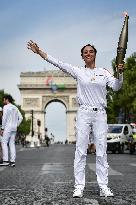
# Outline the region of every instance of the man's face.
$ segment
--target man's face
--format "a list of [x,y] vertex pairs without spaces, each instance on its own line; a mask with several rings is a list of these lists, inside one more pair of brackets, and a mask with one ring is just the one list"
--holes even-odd
[[94,62],[95,60],[96,55],[93,48],[90,46],[86,46],[83,51],[83,53],[82,57],[86,64],[88,64]]

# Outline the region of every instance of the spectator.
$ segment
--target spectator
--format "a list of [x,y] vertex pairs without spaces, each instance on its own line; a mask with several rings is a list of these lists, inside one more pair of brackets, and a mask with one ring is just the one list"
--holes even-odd
[[45,128],[45,141],[48,148],[50,143],[50,138],[48,136],[48,130],[49,129]]

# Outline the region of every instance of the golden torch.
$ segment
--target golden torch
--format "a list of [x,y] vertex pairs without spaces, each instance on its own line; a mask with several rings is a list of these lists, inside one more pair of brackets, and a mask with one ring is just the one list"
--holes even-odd
[[124,60],[126,52],[128,39],[128,21],[129,17],[127,12],[124,12],[125,19],[124,22],[120,35],[117,49],[116,65],[116,74],[118,79],[119,77],[119,72],[120,72],[118,68],[119,63],[120,64],[124,64]]

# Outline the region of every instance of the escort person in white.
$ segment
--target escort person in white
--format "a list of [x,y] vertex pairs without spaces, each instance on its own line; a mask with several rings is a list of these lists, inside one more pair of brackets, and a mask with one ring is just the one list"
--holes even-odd
[[[5,95],[3,99],[5,100],[3,101],[5,105],[4,105],[3,109],[2,126],[1,131],[2,137],[2,141],[1,143],[2,147],[3,161],[0,165],[1,166],[8,166],[15,167],[16,152],[15,143],[15,138],[17,130],[17,128],[20,124],[22,122],[23,118],[20,112],[16,106],[11,103],[13,103],[13,99],[12,96],[8,95]],[[8,151],[8,143],[9,145],[9,149],[10,153]],[[9,156],[10,154],[10,159],[9,160]]]

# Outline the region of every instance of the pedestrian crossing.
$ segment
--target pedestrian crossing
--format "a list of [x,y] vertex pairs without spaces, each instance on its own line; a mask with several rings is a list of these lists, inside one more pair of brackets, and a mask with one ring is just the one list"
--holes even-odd
[[0,171],[2,171],[7,167],[0,167]]
[[84,203],[87,205],[99,205],[99,203],[96,199],[92,199],[84,198]]
[[[110,167],[109,167],[108,171],[108,175],[112,175],[117,176],[122,175],[120,176],[124,175],[122,173],[115,170]],[[88,163],[88,165],[89,169],[95,172],[96,172],[96,164],[94,163]]]
[[63,174],[64,172],[64,165],[60,163],[47,163],[43,165],[41,170],[40,175],[49,174]]
[[[69,166],[65,166],[68,164],[56,163],[45,163],[42,167],[40,173],[40,175],[49,174],[63,174],[65,169],[67,169],[65,168]],[[109,166],[109,167],[108,171],[109,175],[118,176],[123,176],[124,174],[116,170]],[[95,173],[96,171],[96,164],[94,163],[87,163],[87,167],[92,171]],[[4,171],[4,169],[8,168],[5,166],[0,166],[0,172]],[[128,166],[136,167],[136,163],[129,163]],[[73,167],[72,163],[71,166],[68,167]]]
[[38,148],[36,147],[31,147],[33,148],[28,147],[27,149],[24,147],[21,148],[17,151],[20,152],[26,151],[24,152],[28,151],[32,151]]
[[[66,164],[58,163],[46,163],[42,166],[41,170],[40,175],[49,174],[62,174],[64,173],[65,165]],[[113,169],[114,168],[109,167],[109,172],[108,170],[109,175],[118,176],[123,176],[123,173],[122,173],[118,171]],[[91,171],[96,172],[96,164],[94,163],[88,163],[87,166]],[[132,164],[129,165],[133,166]]]
[[136,163],[130,163],[130,165],[135,167],[136,165]]

